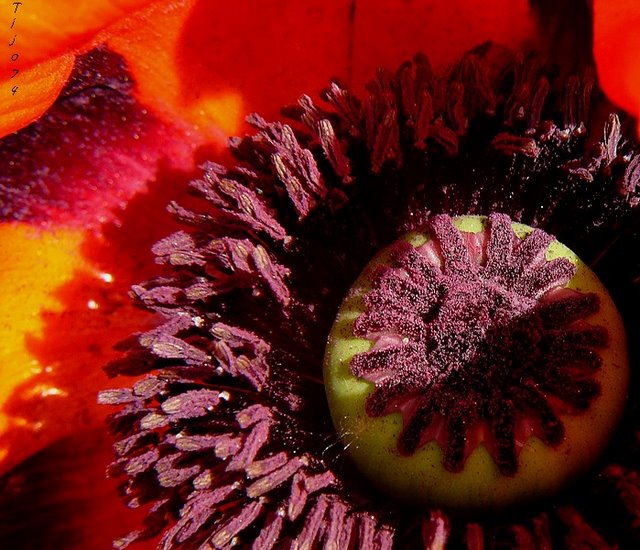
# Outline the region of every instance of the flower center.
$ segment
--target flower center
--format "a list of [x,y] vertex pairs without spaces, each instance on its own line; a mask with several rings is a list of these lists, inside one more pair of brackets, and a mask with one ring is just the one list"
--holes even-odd
[[[414,233],[395,243],[369,263],[342,306],[328,343],[324,376],[333,417],[359,467],[398,496],[468,508],[489,504],[503,505],[553,491],[597,459],[622,411],[627,379],[626,348],[621,322],[610,298],[593,273],[569,251],[544,232],[515,224],[505,215],[492,214],[489,218],[436,216],[430,219],[428,233]],[[556,461],[562,472],[541,473],[549,456],[565,456],[570,451],[572,458]],[[468,498],[446,489],[456,477],[468,480],[454,482]],[[595,419],[598,428],[586,438],[586,426]],[[403,470],[413,485],[398,479],[398,469]],[[389,483],[382,471],[395,471]]]

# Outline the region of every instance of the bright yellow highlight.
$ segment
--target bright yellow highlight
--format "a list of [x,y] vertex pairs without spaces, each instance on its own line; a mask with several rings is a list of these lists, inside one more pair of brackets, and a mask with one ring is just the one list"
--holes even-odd
[[214,97],[210,96],[197,103],[189,109],[189,120],[192,120],[199,131],[205,133],[210,133],[212,128],[216,128],[224,134],[229,135],[235,134],[239,132],[243,114],[243,103],[240,95],[232,92],[220,94]]
[[[25,224],[0,224],[0,329],[0,363],[2,370],[0,381],[0,434],[5,433],[13,425],[24,426],[24,420],[9,416],[3,408],[16,388],[45,369],[29,351],[25,337],[41,338],[43,334],[43,312],[60,312],[63,306],[56,296],[56,290],[72,279],[75,273],[85,266],[80,253],[82,238],[81,230],[60,229],[44,231]],[[39,388],[48,395],[54,395],[56,388]],[[0,449],[0,461],[5,457],[7,449]]]

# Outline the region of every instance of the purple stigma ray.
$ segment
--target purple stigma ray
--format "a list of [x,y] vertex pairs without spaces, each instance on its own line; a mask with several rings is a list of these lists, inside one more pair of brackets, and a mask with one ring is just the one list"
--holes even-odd
[[400,454],[410,455],[430,441],[438,441],[444,451],[444,467],[451,472],[461,471],[477,439],[481,424],[489,426],[489,439],[485,443],[502,475],[514,475],[518,469],[518,444],[529,436],[522,421],[533,422],[535,434],[548,446],[559,445],[565,434],[560,412],[577,413],[588,408],[601,391],[594,375],[603,362],[596,350],[608,344],[608,333],[603,327],[590,325],[585,319],[599,310],[599,297],[565,288],[577,270],[567,258],[548,260],[544,257],[553,238],[537,229],[521,240],[514,232],[508,215],[490,214],[486,230],[476,234],[459,232],[449,215],[433,216],[428,223],[431,240],[416,248],[403,240],[393,246],[391,265],[380,266],[374,276],[372,288],[364,297],[366,309],[354,323],[354,335],[373,341],[371,349],[352,358],[351,373],[376,385],[365,404],[367,414],[375,418],[400,411],[404,424],[397,443]]

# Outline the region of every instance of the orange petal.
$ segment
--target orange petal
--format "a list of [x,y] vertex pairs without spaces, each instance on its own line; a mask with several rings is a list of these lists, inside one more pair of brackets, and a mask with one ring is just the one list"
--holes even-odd
[[177,129],[160,121],[130,97],[131,83],[121,58],[102,48],[77,57],[73,75],[59,99],[40,119],[21,131],[6,137],[0,144],[0,156],[12,159],[0,173],[0,213],[6,219],[96,227],[113,216],[136,192],[144,190],[149,183],[154,181],[159,166],[190,169],[192,165],[193,144]]
[[[25,70],[41,61],[57,57],[64,53],[88,48],[93,42],[97,33],[122,18],[135,11],[155,3],[151,0],[95,0],[80,3],[72,0],[24,0],[20,1],[6,0],[1,9],[3,25],[2,39],[10,43],[9,55],[3,55],[0,61],[0,69],[4,75],[12,65]],[[20,58],[13,62],[10,57],[16,52]],[[8,52],[3,47],[3,54]]]
[[[0,432],[5,434],[15,427],[35,432],[43,429],[42,423],[51,419],[31,420],[9,413],[8,404],[14,390],[52,367],[37,361],[28,348],[28,338],[42,338],[45,324],[42,317],[43,311],[60,312],[62,305],[53,292],[61,285],[72,279],[73,273],[83,265],[79,252],[82,236],[78,230],[61,230],[50,232],[42,232],[23,224],[1,224],[0,229],[0,263],[3,267],[0,273],[0,340],[0,362],[3,366],[3,374],[0,384]],[[8,443],[3,441],[0,445],[0,462],[4,471],[34,450],[23,448],[8,456]],[[52,385],[41,384],[31,389],[42,399],[58,399],[65,391]]]
[[640,47],[640,4],[635,0],[594,0],[594,53],[602,88],[611,100],[627,111],[636,116],[640,114],[640,65],[637,58]]
[[344,76],[348,71],[350,20],[350,0],[297,2],[292,0],[276,3],[265,0],[254,2],[227,2],[218,4],[214,10],[207,0],[180,1],[170,8],[158,8],[152,16],[131,24],[114,35],[108,44],[127,58],[138,85],[137,90],[139,99],[157,110],[185,120],[207,135],[212,132],[237,133],[245,114],[257,110],[267,117],[277,116],[280,106],[295,101],[302,92],[316,93],[335,73]]
[[21,70],[17,64],[15,68],[19,73],[11,72],[13,76],[3,82],[0,86],[1,93],[0,98],[0,136],[9,134],[28,124],[43,114],[53,103],[58,96],[69,76],[73,67],[74,55],[64,55],[63,56],[41,63],[27,70]]
[[96,392],[113,385],[102,370],[103,363],[115,357],[113,345],[150,321],[147,316],[134,308],[126,296],[132,277],[122,268],[131,266],[120,256],[117,270],[112,273],[101,270],[102,261],[96,256],[107,247],[104,238],[85,234],[81,229],[59,229],[44,231],[22,223],[0,223],[0,261],[3,268],[0,272],[0,361],[3,366],[3,375],[0,384],[0,471],[4,472],[51,442],[78,430],[93,426],[104,428],[104,420],[108,411],[96,404]]
[[73,56],[101,42],[111,32],[107,29],[116,22],[156,3],[150,0],[97,0],[78,4],[69,0],[61,0],[54,3],[47,0],[34,0],[29,2],[11,1],[5,2],[0,10],[3,15],[2,20],[7,23],[3,28],[2,39],[6,41],[0,61],[0,73],[2,96],[0,100],[0,137],[26,125],[37,118],[49,107],[60,92],[72,68]]
[[113,223],[107,224],[98,231],[77,228],[41,230],[24,223],[0,223],[0,305],[0,363],[4,365],[0,388],[0,471],[5,471],[53,441],[82,429],[96,427],[106,431],[104,423],[106,415],[113,412],[96,404],[96,393],[103,389],[132,383],[128,379],[109,380],[103,370],[104,364],[120,356],[113,346],[133,334],[148,329],[155,317],[136,308],[128,295],[131,285],[157,272],[150,249],[152,244],[176,226],[164,207],[170,198],[179,198],[175,189],[183,183],[175,172],[169,172],[153,186],[153,191],[135,198]]

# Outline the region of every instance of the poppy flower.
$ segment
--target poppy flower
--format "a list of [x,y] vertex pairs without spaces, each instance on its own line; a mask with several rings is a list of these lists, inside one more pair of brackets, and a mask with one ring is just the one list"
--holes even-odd
[[[365,546],[466,544],[470,547],[552,544],[603,546],[638,542],[634,524],[637,497],[634,411],[630,409],[603,463],[554,502],[496,520],[457,518],[436,507],[417,510],[388,502],[352,469],[330,420],[320,377],[326,337],[341,298],[374,252],[425,221],[427,210],[454,214],[502,212],[551,232],[593,264],[621,307],[629,333],[633,330],[635,259],[636,153],[625,116],[612,116],[588,69],[590,45],[581,33],[564,32],[567,20],[543,2],[536,9],[547,25],[537,36],[526,4],[417,3],[400,9],[384,2],[272,7],[267,19],[242,4],[214,10],[204,2],[90,2],[79,24],[43,7],[24,32],[23,80],[8,107],[7,133],[32,120],[28,127],[3,139],[3,270],[8,374],[4,389],[4,533],[14,547],[107,547],[114,536],[121,547],[137,539],[162,540],[166,547],[291,542]],[[101,393],[102,402],[124,405],[109,421],[118,441],[111,476],[122,476],[125,501],[137,513],[125,514],[109,496],[116,482],[101,480],[109,441],[100,425],[105,412],[93,405],[95,392],[115,384],[102,378],[101,364],[112,374],[131,374],[138,379],[115,378],[122,388]],[[327,87],[321,98],[306,96],[285,111],[290,123],[271,123],[259,116],[249,118],[254,136],[232,141],[232,159],[219,146],[223,136],[244,131],[242,115],[256,109],[271,119],[298,95]],[[611,96],[634,113],[629,92],[632,74],[623,63],[610,74]],[[588,10],[564,13],[588,35]],[[137,302],[158,314],[155,318],[133,308],[125,295],[131,284]],[[612,32],[596,2],[596,36]],[[527,41],[543,53],[527,56],[512,55]],[[368,83],[377,66],[402,67]],[[200,199],[185,194],[184,183],[190,180]],[[29,105],[17,110],[22,87]],[[429,177],[415,168],[428,164]],[[508,48],[485,45],[491,39]]]

